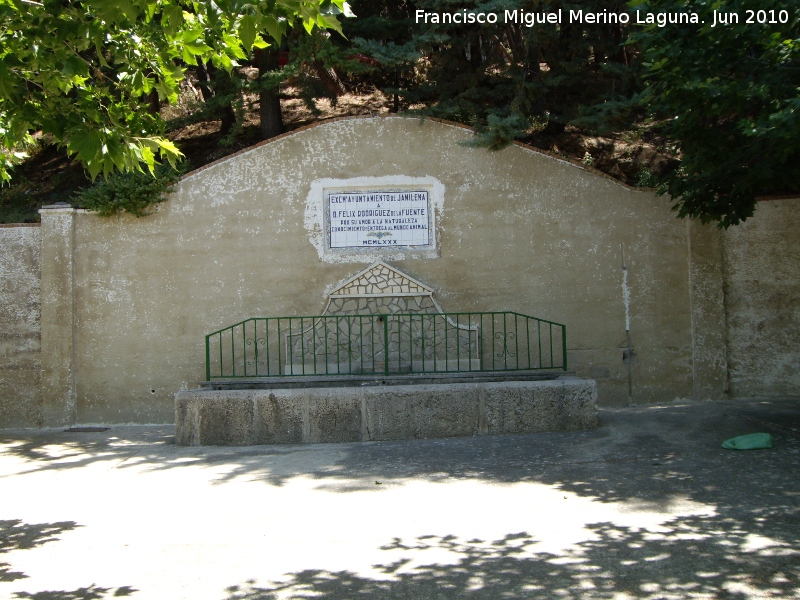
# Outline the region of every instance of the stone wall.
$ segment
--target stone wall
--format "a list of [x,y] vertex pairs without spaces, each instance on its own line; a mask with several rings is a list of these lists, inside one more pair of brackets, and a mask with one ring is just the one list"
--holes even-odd
[[[470,130],[439,122],[396,117],[337,120],[283,136],[187,175],[155,214],[141,219],[126,216],[110,219],[63,207],[42,210],[42,228],[10,228],[2,239],[4,343],[7,350],[0,411],[0,426],[81,423],[162,423],[174,421],[173,396],[205,379],[205,334],[254,316],[319,315],[361,270],[379,260],[408,275],[433,295],[444,312],[512,311],[566,324],[569,368],[579,376],[596,380],[600,405],[718,399],[733,396],[800,395],[798,360],[798,200],[760,203],[756,215],[743,226],[726,232],[675,218],[668,199],[626,186],[569,162],[516,144],[496,153],[459,145],[472,136]],[[323,251],[323,193],[326,186],[404,187],[418,181],[434,198],[432,245],[416,252],[371,250],[354,254]],[[41,235],[41,393],[38,386],[38,283],[33,275],[17,284],[22,263],[37,274]],[[632,343],[630,399],[627,366],[623,359],[628,325]]]
[[[628,403],[628,379],[622,359],[626,309],[622,287],[621,250],[625,252],[630,290],[629,312],[636,359],[632,368],[634,402],[648,403],[693,397],[691,293],[686,222],[676,219],[666,199],[631,189],[565,161],[517,145],[495,153],[459,145],[472,135],[469,130],[433,121],[401,118],[368,118],[330,122],[271,141],[185,177],[155,215],[106,219],[82,212],[43,211],[42,220],[52,244],[66,253],[75,243],[71,284],[63,271],[53,294],[74,288],[74,314],[46,317],[57,351],[45,377],[45,409],[59,419],[83,422],[171,422],[173,394],[204,379],[204,335],[252,316],[314,315],[323,312],[328,294],[378,258],[434,290],[443,312],[513,311],[567,324],[569,368],[580,376],[596,378],[601,405]],[[406,181],[423,181],[440,201],[436,208],[436,250],[418,254],[395,251],[345,258],[320,254],[318,243],[322,235],[316,216],[322,213],[320,181],[393,186]],[[73,334],[73,359],[67,340]]]
[[735,397],[777,397],[800,396],[800,270],[800,199],[766,201],[759,203],[755,216],[738,227],[728,229],[724,235],[725,295],[726,303],[730,394]]
[[40,231],[38,226],[0,226],[0,427],[39,427],[42,422],[42,411],[40,363],[41,348],[40,323]]

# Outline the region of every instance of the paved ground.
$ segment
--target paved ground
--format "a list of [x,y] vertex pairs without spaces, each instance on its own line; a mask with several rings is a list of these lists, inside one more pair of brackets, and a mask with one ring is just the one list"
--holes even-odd
[[[171,427],[119,427],[103,433],[0,431],[0,597],[45,600],[134,599],[263,600],[278,598],[712,598],[800,597],[800,401],[751,401],[601,411],[601,428],[588,432],[382,443],[234,448],[177,448]],[[723,450],[719,444],[729,436],[766,430],[775,437],[775,449],[741,452]]]

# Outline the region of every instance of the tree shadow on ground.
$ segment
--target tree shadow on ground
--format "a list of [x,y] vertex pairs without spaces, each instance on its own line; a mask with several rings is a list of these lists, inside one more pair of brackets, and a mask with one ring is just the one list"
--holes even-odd
[[126,597],[130,596],[138,590],[127,586],[116,588],[105,588],[93,585],[72,591],[43,591],[34,593],[22,592],[17,592],[14,598],[36,600],[101,600],[119,597]]
[[[627,427],[627,435],[617,436],[613,424],[605,431],[469,440],[428,440],[410,455],[409,444],[376,444],[341,461],[350,480],[338,481],[317,475],[321,486],[334,491],[382,488],[420,473],[432,480],[478,480],[539,483],[601,503],[615,504],[624,512],[650,512],[664,515],[664,521],[642,528],[608,522],[588,524],[589,538],[566,549],[550,552],[537,548],[536,532],[524,532],[494,542],[430,536],[410,540],[395,540],[383,548],[389,558],[371,574],[342,571],[306,570],[289,574],[279,582],[266,585],[254,582],[230,587],[228,600],[271,600],[281,598],[659,598],[800,598],[800,440],[796,404],[772,417],[757,410],[718,412],[669,407]],[[776,438],[773,450],[738,452],[721,449],[720,442],[730,436],[753,431],[753,419],[757,430],[767,430]],[[710,509],[709,514],[673,517],[676,502],[697,502]],[[450,560],[429,560],[431,550],[448,553]]]
[[[699,460],[705,464],[733,465],[738,459],[718,446],[727,437],[755,431],[767,431],[777,439],[773,455],[796,451],[800,437],[800,403],[789,401],[761,402],[733,402],[601,411],[601,428],[589,431],[541,433],[522,435],[338,444],[253,446],[244,448],[208,447],[175,447],[171,427],[116,428],[107,434],[50,433],[48,437],[25,431],[18,436],[11,432],[0,432],[2,454],[21,459],[21,469],[9,477],[39,471],[79,469],[97,463],[110,463],[116,468],[158,471],[190,467],[213,468],[221,464],[227,467],[213,482],[219,484],[242,477],[280,487],[297,476],[312,477],[331,490],[342,492],[373,490],[376,479],[389,483],[411,477],[430,480],[477,479],[498,482],[541,481],[542,474],[565,469],[603,471],[598,465],[625,470],[629,466],[644,476],[651,474],[641,466],[656,463],[664,465],[677,460]],[[618,477],[619,489],[600,484],[603,500],[616,501],[636,493]],[[598,475],[587,479],[576,478],[571,488],[578,493],[597,495]],[[664,473],[651,469],[653,487],[669,490],[678,480],[679,474],[664,483]]]
[[[722,516],[717,518],[687,517],[673,520],[663,533],[601,523],[590,526],[592,538],[557,554],[537,550],[537,540],[527,533],[510,534],[498,541],[462,540],[452,537],[423,536],[407,543],[397,539],[383,549],[401,557],[389,563],[374,566],[379,573],[369,576],[347,571],[306,570],[290,574],[280,582],[262,585],[251,582],[230,587],[227,600],[245,600],[377,598],[386,599],[417,599],[472,598],[476,599],[523,598],[527,599],[642,598],[652,599],[717,598],[743,599],[755,597],[796,598],[800,591],[800,550],[781,538],[753,538],[750,525]],[[425,554],[432,550],[447,553],[451,560],[434,563],[424,562]]]
[[[73,521],[66,521],[62,522],[29,524],[17,519],[11,520],[0,520],[0,556],[15,551],[35,548],[50,542],[58,541],[60,534],[82,527]],[[126,586],[115,588],[103,588],[93,585],[71,591],[42,591],[33,593],[25,592],[16,592],[13,597],[38,600],[101,600],[106,598],[130,596],[136,589]],[[9,563],[0,562],[0,583],[13,581],[27,578],[26,574],[18,571],[14,571]]]
[[[20,519],[0,520],[0,556],[12,551],[35,548],[49,542],[56,541],[61,533],[71,530],[79,526],[74,521],[32,524],[23,523]],[[11,565],[0,561],[0,582],[8,582],[28,577],[23,573],[11,570]]]
[[174,435],[160,430],[150,432],[138,431],[141,427],[127,428],[135,432],[127,438],[118,438],[113,430],[106,433],[80,433],[65,431],[8,430],[0,432],[0,454],[22,460],[25,468],[3,477],[12,477],[34,472],[73,470],[83,468],[92,464],[118,462],[121,469],[132,466],[126,462],[135,458],[165,468],[172,466],[165,462],[165,448],[171,448],[174,443]]
[[[245,448],[206,447],[176,448],[165,428],[128,428],[128,436],[66,434],[54,452],[52,441],[56,437],[15,439],[12,435],[0,435],[3,454],[21,460],[21,469],[5,478],[45,470],[69,470],[100,463],[113,463],[118,470],[137,467],[144,472],[186,468],[219,469],[211,483],[219,485],[241,477],[279,487],[298,477],[316,479],[318,489],[337,493],[376,492],[409,480],[433,482],[480,481],[495,483],[541,483],[605,503],[628,502],[656,511],[665,511],[678,495],[711,505],[735,501],[743,511],[800,504],[800,480],[795,476],[800,468],[800,401],[711,403],[602,412],[599,430],[388,442],[249,447]],[[728,437],[757,430],[771,432],[776,444],[772,450],[737,452],[721,449],[720,442]]]
[[[278,487],[298,477],[313,478],[318,488],[338,493],[368,490],[375,492],[410,481],[478,481],[496,484],[527,482],[546,485],[599,503],[616,503],[621,510],[650,511],[670,520],[673,502],[680,498],[714,508],[711,516],[679,516],[650,529],[593,522],[586,540],[556,554],[538,550],[535,530],[491,542],[443,537],[396,540],[386,545],[387,559],[376,574],[307,570],[289,574],[278,585],[248,584],[231,588],[228,600],[265,600],[282,597],[307,598],[574,598],[597,597],[692,598],[800,597],[800,403],[709,404],[603,412],[601,429],[592,431],[506,436],[333,445],[232,448],[173,448],[163,430],[155,430],[148,441],[145,431],[118,441],[101,436],[82,441],[79,434],[68,435],[58,452],[33,438],[5,437],[7,451],[30,472],[45,469],[65,470],[111,461],[120,469],[165,470],[188,467],[229,467],[215,480],[220,485],[239,476]],[[719,447],[724,438],[764,430],[776,437],[774,449],[735,453]],[[24,597],[46,600],[80,600],[131,590],[89,587],[71,592],[42,592]],[[430,550],[446,551],[453,560],[429,560]]]
[[344,472],[352,485],[339,491],[367,490],[376,475],[390,480],[412,476],[432,479],[475,478],[504,482],[531,480],[534,469],[551,465],[664,461],[674,458],[708,457],[720,454],[719,443],[728,437],[757,430],[771,433],[782,442],[800,439],[800,403],[784,401],[758,404],[738,402],[696,404],[621,411],[601,411],[601,428],[589,431],[541,433],[522,435],[338,444],[285,445],[238,447],[175,447],[172,427],[122,427],[103,434],[55,432],[0,432],[0,448],[3,454],[20,460],[20,470],[10,476],[41,471],[78,469],[97,463],[113,464],[118,469],[162,470],[227,465],[215,483],[222,483],[243,476],[279,487],[300,474],[324,481],[341,479]]

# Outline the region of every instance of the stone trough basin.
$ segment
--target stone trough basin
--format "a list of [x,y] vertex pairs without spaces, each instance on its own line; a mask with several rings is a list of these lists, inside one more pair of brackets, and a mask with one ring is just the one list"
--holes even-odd
[[175,399],[177,444],[186,446],[209,445],[251,445],[398,440],[591,429],[598,425],[596,383],[563,372],[476,373],[407,375],[385,378],[370,376],[241,379],[204,382],[200,389],[178,392]]

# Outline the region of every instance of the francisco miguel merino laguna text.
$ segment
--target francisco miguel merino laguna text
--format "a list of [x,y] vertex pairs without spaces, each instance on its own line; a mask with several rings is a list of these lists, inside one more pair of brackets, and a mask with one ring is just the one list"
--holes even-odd
[[[653,13],[635,10],[635,21],[628,12],[613,12],[606,10],[599,12],[590,12],[582,10],[559,10],[548,12],[528,12],[518,8],[518,10],[504,10],[502,24],[519,24],[531,27],[538,24],[584,23],[589,24],[626,24],[631,22],[644,25],[653,24],[664,27],[668,24],[693,24],[702,22],[696,12],[665,12]],[[446,24],[495,24],[500,20],[497,12],[472,12],[466,9],[454,12],[430,12],[417,8],[415,15],[415,23]],[[568,20],[564,21],[565,13]]]

